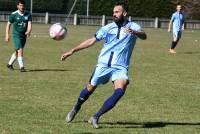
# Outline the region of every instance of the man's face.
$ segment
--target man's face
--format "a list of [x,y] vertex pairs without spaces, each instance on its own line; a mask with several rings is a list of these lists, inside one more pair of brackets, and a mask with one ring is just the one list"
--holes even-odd
[[25,5],[20,3],[17,5],[18,10],[23,13],[25,9]]
[[176,8],[178,12],[181,12],[182,8],[181,5],[177,5],[177,8]]
[[123,10],[122,6],[118,5],[120,6],[115,6],[113,10],[113,18],[115,22],[119,22],[123,21],[124,18],[127,14],[125,10],[124,12],[124,8]]

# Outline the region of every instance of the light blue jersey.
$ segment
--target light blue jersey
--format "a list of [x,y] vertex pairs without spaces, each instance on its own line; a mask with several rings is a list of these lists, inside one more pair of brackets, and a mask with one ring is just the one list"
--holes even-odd
[[173,32],[175,32],[182,31],[182,27],[184,23],[185,19],[185,17],[183,13],[179,12],[175,12],[175,14],[174,12],[171,18],[172,23],[173,21]]
[[120,27],[114,22],[107,25],[101,28],[95,35],[96,39],[99,41],[105,39],[105,44],[104,44],[98,59],[98,63],[89,82],[90,82],[90,84],[94,86],[107,83],[110,79],[113,81],[121,79],[126,80],[128,80],[128,70],[129,62],[134,46],[136,42],[137,36],[134,35],[129,33],[124,29],[129,28],[130,28],[135,31],[141,31],[141,27],[137,24],[132,22],[127,21],[122,27]]
[[127,22],[124,26],[120,27],[114,22],[107,25],[103,27],[97,32],[95,36],[98,41],[105,39],[105,44],[104,44],[98,59],[98,65],[112,67],[120,67],[118,66],[124,67],[128,69],[130,58],[137,38],[138,37],[125,31],[126,28],[130,28],[135,31],[141,31],[141,27],[137,24],[136,23],[127,21]]

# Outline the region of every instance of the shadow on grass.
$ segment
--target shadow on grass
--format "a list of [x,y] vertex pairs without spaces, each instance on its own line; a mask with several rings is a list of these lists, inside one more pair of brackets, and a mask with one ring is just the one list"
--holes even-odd
[[[196,123],[192,122],[99,122],[100,129],[101,128],[160,128],[165,127],[169,125],[172,125],[177,126],[175,125],[182,126],[200,126],[200,122],[194,122]],[[73,123],[81,123],[81,121],[76,121]],[[84,121],[82,122],[87,123],[87,121]]]
[[183,122],[184,123],[180,122],[143,122],[139,123],[135,122],[113,122],[115,123],[107,122],[101,122],[103,123],[99,123],[102,124],[109,125],[105,127],[108,128],[157,128],[166,127],[168,125],[178,125],[183,126],[187,125],[192,126],[200,126],[200,122],[195,123]]
[[56,72],[69,71],[73,71],[73,70],[59,69],[35,69],[31,70],[26,70],[26,72],[38,72],[49,71]]
[[200,52],[199,51],[195,51],[193,52],[179,52],[179,54],[189,54],[187,55],[192,54],[200,54]]

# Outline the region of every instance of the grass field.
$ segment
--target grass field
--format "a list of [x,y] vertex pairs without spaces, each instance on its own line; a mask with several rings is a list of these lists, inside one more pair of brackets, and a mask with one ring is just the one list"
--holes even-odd
[[142,41],[138,40],[131,62],[129,74],[130,80],[130,84],[125,95],[113,110],[104,115],[99,122],[101,127],[100,129],[94,129],[87,122],[90,116],[94,114],[100,107],[105,99],[113,93],[113,87],[111,83],[100,86],[83,106],[80,112],[72,123],[66,125],[65,120],[66,114],[71,108],[75,102],[81,89],[86,85],[96,64],[98,55],[102,45],[99,43],[92,47],[75,54],[64,62],[60,61],[61,54],[66,50],[74,46],[81,41],[89,37],[93,36],[98,27],[84,26],[68,26],[69,33],[67,38],[62,41],[54,41],[48,37],[48,25],[33,24],[33,35],[28,39],[25,50],[25,66],[28,72],[22,73],[18,71],[18,64],[14,64],[15,71],[10,71],[5,67],[13,49],[12,42],[8,44],[4,43],[3,38],[5,23],[0,23],[0,133],[5,134],[59,134],[63,133],[68,134],[92,134],[94,133],[101,134],[199,134],[200,132],[200,35],[200,31],[186,30],[177,48],[177,54],[173,55],[168,53],[168,48],[171,41],[171,34],[166,32],[166,29],[145,29],[148,36],[147,41]]

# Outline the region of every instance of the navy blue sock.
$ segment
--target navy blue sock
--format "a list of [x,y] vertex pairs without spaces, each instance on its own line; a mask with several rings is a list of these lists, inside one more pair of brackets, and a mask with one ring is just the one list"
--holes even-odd
[[176,47],[177,43],[178,42],[172,41],[171,48],[172,49],[174,49]]
[[87,88],[83,89],[80,93],[80,96],[79,94],[78,100],[74,108],[75,108],[76,111],[79,111],[81,107],[81,106],[89,97],[93,92],[94,91],[88,91],[88,89]]
[[94,116],[95,117],[99,118],[101,116],[105,113],[107,112],[114,107],[122,96],[124,95],[125,91],[125,90],[121,88],[117,88],[112,95],[113,96],[111,96],[105,101],[103,105],[100,109]]

